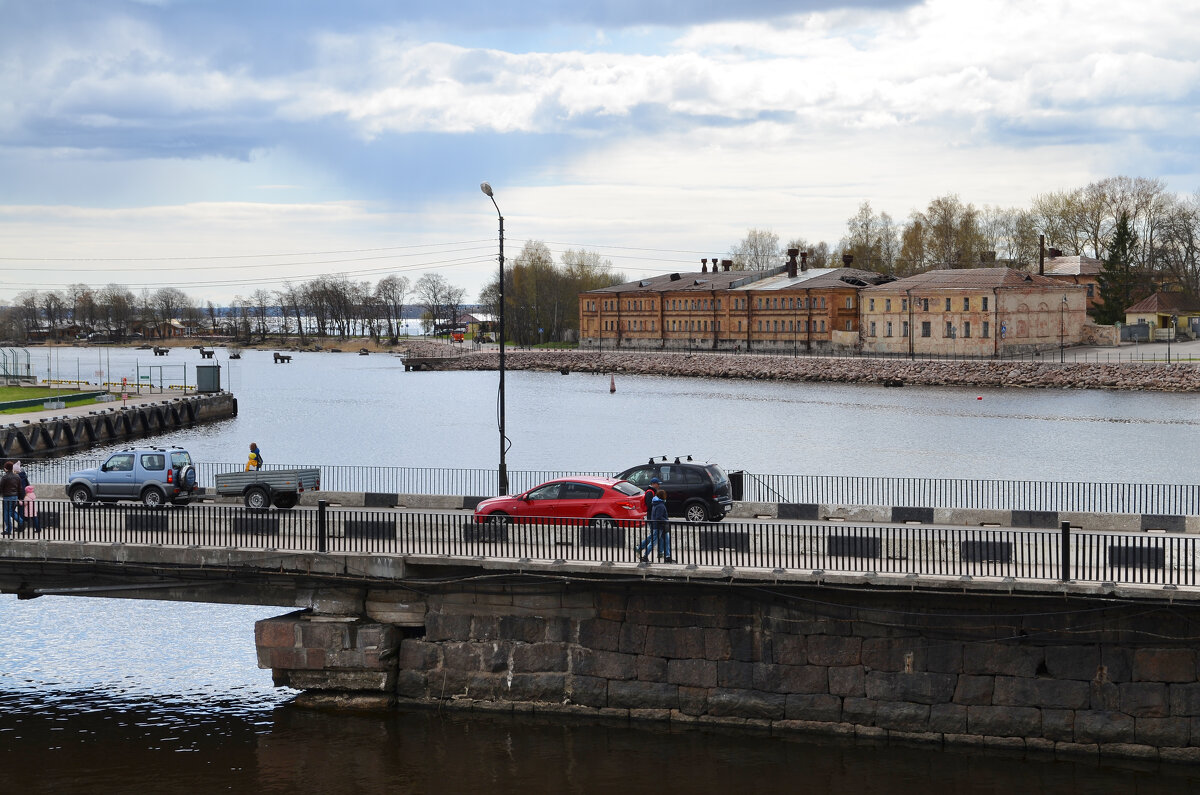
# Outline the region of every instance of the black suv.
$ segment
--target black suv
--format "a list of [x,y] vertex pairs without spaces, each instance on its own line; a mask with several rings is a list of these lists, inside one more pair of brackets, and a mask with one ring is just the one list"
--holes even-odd
[[645,464],[629,468],[616,476],[646,490],[652,478],[658,477],[664,490],[669,516],[681,516],[690,522],[717,521],[722,520],[733,504],[731,484],[725,472],[718,465],[693,461],[691,457],[676,458],[669,463],[665,456],[658,459],[652,458]]

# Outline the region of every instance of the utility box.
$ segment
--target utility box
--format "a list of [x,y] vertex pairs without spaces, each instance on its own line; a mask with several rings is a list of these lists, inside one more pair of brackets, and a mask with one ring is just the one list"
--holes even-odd
[[220,365],[196,365],[196,384],[198,393],[213,393],[221,391],[220,378]]

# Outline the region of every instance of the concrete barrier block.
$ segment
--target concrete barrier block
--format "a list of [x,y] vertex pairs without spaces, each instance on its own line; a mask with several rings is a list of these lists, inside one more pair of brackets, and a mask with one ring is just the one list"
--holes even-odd
[[732,518],[751,519],[760,516],[774,518],[778,517],[778,504],[762,502],[734,502],[726,516]]
[[1002,527],[1007,526],[1011,518],[1011,513],[1007,511],[993,510],[979,510],[935,508],[933,522],[939,524],[957,525],[967,527],[975,527],[992,524]]
[[464,498],[460,496],[447,495],[397,494],[397,505],[412,508],[446,510],[460,510],[464,508]]
[[1072,527],[1087,530],[1119,532],[1138,532],[1142,530],[1142,516],[1138,514],[1077,513],[1059,513],[1059,520],[1069,522]]
[[853,522],[890,523],[892,510],[890,506],[827,505],[821,507],[821,518],[840,518]]

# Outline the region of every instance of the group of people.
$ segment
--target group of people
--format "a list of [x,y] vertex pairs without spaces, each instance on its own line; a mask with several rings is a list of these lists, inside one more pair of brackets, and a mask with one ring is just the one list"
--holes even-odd
[[3,536],[11,536],[14,532],[23,533],[27,525],[31,525],[34,533],[41,533],[37,509],[35,490],[19,461],[6,461],[3,466],[3,476],[0,476],[0,494],[3,498]]
[[648,563],[650,554],[656,547],[658,559],[666,563],[674,563],[671,553],[668,515],[665,499],[665,492],[658,477],[653,477],[644,495],[649,535],[635,548],[641,562]]

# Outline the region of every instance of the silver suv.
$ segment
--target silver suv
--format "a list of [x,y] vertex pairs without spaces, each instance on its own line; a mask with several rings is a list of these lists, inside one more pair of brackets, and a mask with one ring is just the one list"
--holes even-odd
[[158,507],[166,504],[187,505],[196,489],[196,472],[189,452],[181,448],[131,448],[111,454],[99,468],[82,470],[71,474],[66,489],[68,497],[74,505],[83,506],[96,502],[111,502],[121,500],[139,500],[148,507]]

